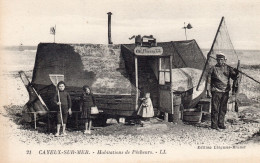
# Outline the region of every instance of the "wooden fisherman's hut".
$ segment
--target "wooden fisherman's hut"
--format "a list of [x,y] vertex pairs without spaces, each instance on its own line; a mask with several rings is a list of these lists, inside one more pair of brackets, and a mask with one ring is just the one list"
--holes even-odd
[[66,88],[72,98],[73,103],[72,110],[79,110],[79,98],[82,92],[82,86],[87,85],[91,87],[93,93],[96,98],[98,108],[108,115],[129,116],[135,116],[138,107],[140,103],[139,99],[146,92],[150,92],[154,107],[156,112],[159,110],[171,113],[173,103],[172,101],[174,94],[181,94],[183,103],[185,108],[191,107],[195,106],[203,95],[204,87],[199,87],[202,89],[196,92],[195,88],[205,63],[205,58],[195,40],[190,40],[186,41],[164,42],[156,44],[162,49],[162,53],[158,55],[148,54],[143,53],[138,55],[134,52],[135,48],[135,44],[110,45],[92,44],[70,44],[40,43],[38,46],[32,80],[31,84],[42,98],[51,111],[54,107],[52,100],[55,91],[55,87],[49,78],[49,74],[62,74],[65,78]]

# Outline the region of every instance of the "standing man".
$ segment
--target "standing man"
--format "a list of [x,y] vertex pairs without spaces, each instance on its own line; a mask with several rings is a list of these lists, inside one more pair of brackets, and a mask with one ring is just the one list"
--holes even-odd
[[230,78],[234,80],[236,79],[238,75],[237,70],[226,65],[226,59],[224,54],[219,52],[216,56],[217,64],[211,68],[210,72],[208,76],[208,94],[211,98],[212,96],[211,103],[211,128],[216,130],[221,129],[226,129],[226,127],[224,124],[225,115],[227,111],[227,104],[229,96],[229,92],[231,88],[230,85]]

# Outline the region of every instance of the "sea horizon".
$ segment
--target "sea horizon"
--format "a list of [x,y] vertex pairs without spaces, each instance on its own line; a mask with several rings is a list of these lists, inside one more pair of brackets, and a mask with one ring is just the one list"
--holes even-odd
[[[20,50],[18,49],[22,46],[18,45],[5,45],[1,46],[2,49],[7,50]],[[37,50],[38,45],[22,45],[23,49],[26,50]],[[235,49],[236,52],[241,51],[260,51],[260,49],[244,49],[238,48],[240,49]],[[59,42],[61,43],[55,43],[58,44],[94,44],[92,43],[65,43]],[[205,47],[201,48],[200,46],[200,48],[203,52],[203,53],[208,51],[211,49],[209,48],[203,48]],[[41,42],[38,44],[43,43],[54,43],[52,42]],[[104,45],[106,44],[101,44]],[[116,45],[118,45],[117,43]]]
[[[260,50],[254,49],[235,49],[237,56],[237,57],[235,56],[236,60],[238,56],[238,58],[241,62],[241,66],[243,65],[260,65],[259,61],[260,59]],[[21,53],[24,55],[28,54],[29,55],[32,57],[35,57],[37,50],[37,46],[31,45],[23,45],[21,50],[21,46],[2,46],[2,49],[5,51],[11,51],[9,52],[11,53],[7,52],[7,54],[19,54]],[[201,50],[204,56],[206,57],[209,50],[208,48],[201,48]],[[30,54],[25,52],[27,51],[31,51]],[[64,43],[59,43],[62,44]],[[256,66],[258,67],[260,66]]]

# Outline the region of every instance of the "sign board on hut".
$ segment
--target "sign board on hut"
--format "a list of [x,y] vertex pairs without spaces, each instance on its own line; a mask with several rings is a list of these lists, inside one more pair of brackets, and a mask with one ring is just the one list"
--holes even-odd
[[135,55],[142,56],[158,56],[163,54],[163,48],[161,47],[144,47],[139,46],[135,47],[134,51]]

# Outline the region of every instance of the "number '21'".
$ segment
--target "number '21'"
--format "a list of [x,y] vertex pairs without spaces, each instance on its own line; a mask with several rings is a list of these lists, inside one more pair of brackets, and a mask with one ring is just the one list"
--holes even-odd
[[26,150],[26,154],[30,155],[31,154],[31,150]]

